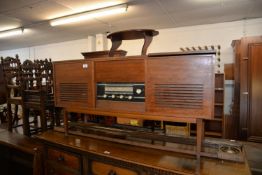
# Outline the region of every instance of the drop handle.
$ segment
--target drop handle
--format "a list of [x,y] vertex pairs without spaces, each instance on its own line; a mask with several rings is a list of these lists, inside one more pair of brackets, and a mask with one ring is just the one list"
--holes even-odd
[[65,161],[64,156],[60,155],[58,158],[58,161],[62,161],[61,162]]
[[114,170],[110,170],[108,174],[109,175],[117,175],[117,174]]
[[246,92],[242,92],[243,95],[248,95],[250,93]]

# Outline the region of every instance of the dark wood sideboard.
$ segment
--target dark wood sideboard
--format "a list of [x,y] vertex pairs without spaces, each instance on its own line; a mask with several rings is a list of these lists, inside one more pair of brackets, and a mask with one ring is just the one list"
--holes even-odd
[[39,136],[37,136],[37,139],[44,144],[45,175],[53,174],[64,175],[136,175],[170,175],[181,174],[185,175],[194,174],[217,175],[250,175],[250,171],[247,162],[239,163],[228,161],[222,161],[217,159],[201,158],[201,162],[199,164],[194,156],[176,153],[169,151],[150,149],[137,146],[132,146],[125,144],[121,144],[103,140],[75,135],[71,135],[65,136],[64,133],[49,131],[51,132],[46,132]]

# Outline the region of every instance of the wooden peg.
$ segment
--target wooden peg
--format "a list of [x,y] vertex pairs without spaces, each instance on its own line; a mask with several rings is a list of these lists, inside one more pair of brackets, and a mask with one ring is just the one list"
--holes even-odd
[[181,51],[184,52],[185,52],[185,49],[184,48],[180,48]]

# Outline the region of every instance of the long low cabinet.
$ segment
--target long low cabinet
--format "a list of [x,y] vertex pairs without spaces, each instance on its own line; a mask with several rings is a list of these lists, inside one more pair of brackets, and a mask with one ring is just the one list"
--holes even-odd
[[245,163],[239,163],[227,161],[222,161],[215,159],[205,158],[201,158],[201,162],[199,164],[194,156],[190,156],[162,150],[150,149],[137,146],[132,146],[93,138],[71,135],[65,136],[64,133],[50,131],[36,137],[44,146],[44,154],[45,174],[48,175],[123,175],[164,175],[187,174],[196,174],[199,170],[199,174],[214,175],[218,174],[229,175],[237,174],[238,175],[250,174],[248,165]]

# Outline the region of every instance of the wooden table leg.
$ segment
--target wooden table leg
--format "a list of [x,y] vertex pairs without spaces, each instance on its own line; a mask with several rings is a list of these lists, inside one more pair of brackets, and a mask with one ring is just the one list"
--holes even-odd
[[112,46],[109,53],[109,57],[113,57],[114,56],[114,52],[118,49],[122,42],[122,40],[120,39],[112,39]]
[[153,39],[153,37],[144,33],[144,43],[142,48],[141,55],[146,55],[147,54],[147,50]]
[[202,145],[204,138],[204,132],[205,128],[204,127],[204,123],[203,119],[197,119],[197,157],[199,160],[202,149]]
[[204,124],[204,120],[202,119],[197,119],[197,150],[196,148],[197,154],[196,169],[196,170],[195,174],[198,175],[200,174],[201,166],[201,155],[202,149],[204,138],[205,128]]

